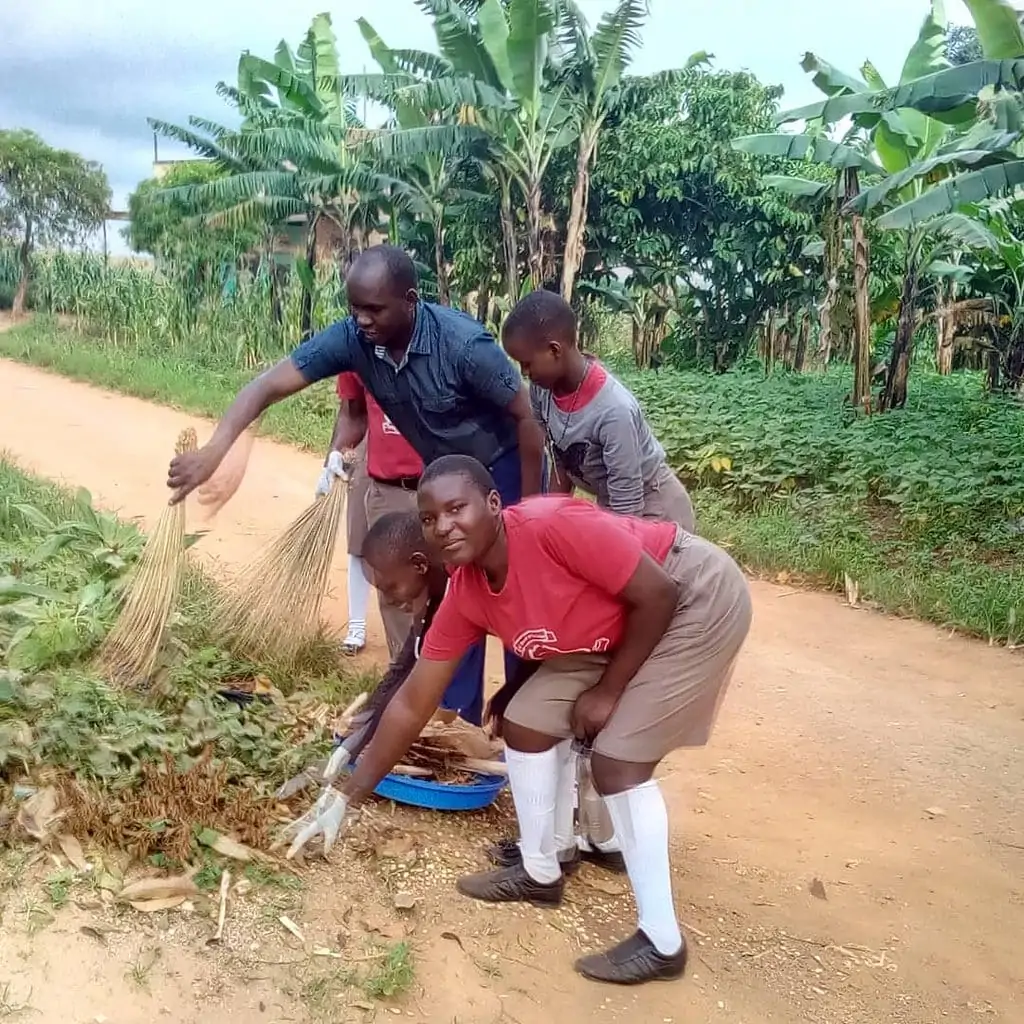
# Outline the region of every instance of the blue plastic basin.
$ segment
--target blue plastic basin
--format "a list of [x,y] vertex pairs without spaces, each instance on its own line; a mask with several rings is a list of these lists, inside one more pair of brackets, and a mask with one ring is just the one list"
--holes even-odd
[[[376,795],[402,804],[443,811],[466,811],[482,809],[492,804],[507,783],[507,778],[503,776],[475,774],[476,782],[464,784],[448,784],[390,773],[378,785],[374,791]],[[342,737],[335,736],[335,745],[340,744]]]
[[463,784],[448,784],[405,776],[392,773],[386,776],[374,791],[377,795],[403,804],[444,811],[465,811],[481,809],[492,804],[508,781],[504,776],[477,775],[478,782]]

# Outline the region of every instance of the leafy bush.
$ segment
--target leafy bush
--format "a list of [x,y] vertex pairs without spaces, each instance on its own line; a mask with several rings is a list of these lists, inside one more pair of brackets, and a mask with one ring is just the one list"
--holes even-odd
[[851,383],[847,374],[777,374],[766,379],[753,372],[734,372],[716,377],[668,370],[657,374],[629,375],[626,380],[642,402],[675,468],[692,484],[720,488],[742,508],[794,497],[804,505],[837,500],[864,510],[881,525],[892,523],[903,537],[936,546],[974,543],[995,549],[1020,547],[1020,520],[1024,512],[1024,408],[1015,400],[985,393],[976,375],[922,375],[905,410],[888,415],[857,417],[843,404]]
[[848,576],[858,584],[861,596],[892,612],[922,617],[995,640],[1024,642],[1024,408],[1013,399],[984,393],[979,375],[940,376],[918,373],[906,408],[883,416],[855,417],[842,401],[850,388],[849,374],[777,374],[765,379],[760,373],[736,371],[720,376],[664,370],[657,374],[624,373],[624,379],[639,397],[674,466],[692,489],[700,532],[727,546],[751,569],[797,575],[840,590]]
[[[364,681],[332,674],[332,661],[304,683],[307,692],[284,697],[271,670],[240,662],[212,644],[206,628],[211,587],[196,573],[186,585],[180,612],[172,624],[171,657],[150,695],[124,691],[108,684],[89,667],[90,655],[111,625],[126,580],[144,542],[137,529],[93,508],[86,491],[71,497],[57,487],[31,479],[0,458],[0,662],[8,666],[0,670],[0,786],[45,768],[75,779],[90,809],[102,806],[99,793],[130,794],[151,784],[154,771],[215,773],[229,788],[213,821],[176,821],[173,835],[187,839],[195,825],[230,827],[230,787],[237,786],[257,800],[268,799],[279,784],[325,752],[327,738],[318,724],[324,702],[341,703]],[[242,706],[221,696],[220,692],[254,682],[275,696]],[[152,833],[156,849],[167,830]],[[176,820],[173,808],[161,817]],[[134,843],[141,833],[132,824]]]

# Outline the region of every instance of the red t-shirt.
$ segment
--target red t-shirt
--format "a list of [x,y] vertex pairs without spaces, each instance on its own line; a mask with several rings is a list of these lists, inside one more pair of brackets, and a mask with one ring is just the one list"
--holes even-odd
[[644,551],[661,565],[672,546],[678,529],[675,523],[619,516],[585,501],[562,496],[533,496],[503,511],[508,547],[508,574],[502,591],[492,592],[480,567],[462,566],[453,571],[445,597],[424,639],[421,656],[434,660],[455,659],[488,634],[498,637],[506,648],[527,660],[543,660],[565,654],[610,651],[620,643],[627,610],[619,595],[635,571]]
[[357,373],[347,372],[337,376],[337,393],[339,398],[345,400],[365,399],[367,411],[367,470],[370,476],[382,480],[393,480],[404,477],[417,477],[423,473],[423,462],[419,455],[404,438],[372,396],[366,391]]

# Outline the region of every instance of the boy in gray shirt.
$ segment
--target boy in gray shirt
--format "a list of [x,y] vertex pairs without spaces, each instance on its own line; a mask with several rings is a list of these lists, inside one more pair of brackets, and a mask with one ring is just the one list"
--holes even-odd
[[[665,461],[665,452],[651,430],[634,395],[593,358],[579,351],[576,319],[571,307],[558,294],[537,290],[520,300],[503,323],[502,344],[530,381],[530,395],[535,415],[545,428],[555,477],[549,489],[571,492],[576,486],[595,495],[598,505],[622,515],[673,521],[690,533],[695,532],[694,512],[687,492]],[[612,837],[603,843],[591,834],[576,837],[582,856],[617,871],[623,871],[620,844],[609,819],[600,823],[600,832]],[[518,839],[506,837],[487,850],[492,862],[505,867],[519,862]],[[572,787],[557,795],[556,816],[570,815],[573,804],[580,800]],[[575,778],[571,769],[564,778]]]
[[694,511],[687,492],[665,461],[665,452],[651,430],[634,396],[594,358],[584,355],[578,347],[576,317],[568,303],[550,291],[535,291],[518,302],[502,326],[503,346],[531,382],[530,395],[535,415],[545,428],[556,476],[551,489],[569,492],[576,486],[595,495],[598,505],[619,514],[673,521],[691,533],[695,531]]

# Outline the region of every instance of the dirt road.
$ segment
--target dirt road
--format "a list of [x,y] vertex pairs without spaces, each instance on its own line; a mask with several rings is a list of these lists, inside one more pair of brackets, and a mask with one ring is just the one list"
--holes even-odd
[[[694,944],[689,977],[682,983],[623,992],[586,985],[569,971],[573,952],[632,926],[628,902],[607,887],[578,891],[583,934],[539,913],[467,907],[444,882],[415,936],[421,993],[398,1011],[425,1022],[571,1024],[598,1019],[863,1024],[1024,1020],[1024,661],[1019,655],[948,635],[931,627],[845,607],[835,597],[755,583],[755,626],[714,740],[706,750],[673,756],[661,772],[672,819],[676,901]],[[0,361],[0,445],[30,471],[90,489],[99,503],[126,516],[153,517],[164,499],[163,471],[177,431],[192,421],[206,437],[210,426],[175,412]],[[246,560],[308,502],[318,470],[316,458],[259,440],[245,484],[202,545],[207,555],[232,565]],[[122,1002],[118,1015],[101,1009],[123,974],[87,948],[81,1000],[114,1022],[149,1019],[155,1004]],[[508,950],[489,969],[451,936],[471,933]],[[324,886],[305,907],[308,921],[341,912],[325,873]],[[177,999],[201,966],[178,957],[175,985],[161,997]],[[343,572],[337,569],[330,615],[344,620]],[[610,899],[623,918],[617,926],[591,912]],[[86,943],[72,929],[50,952],[64,959],[69,943]],[[171,1020],[198,1020],[198,1011],[169,1008]],[[255,988],[237,981],[237,997],[250,1006]],[[236,1019],[297,1019],[291,1011]],[[336,1019],[366,1020],[366,1010]]]

